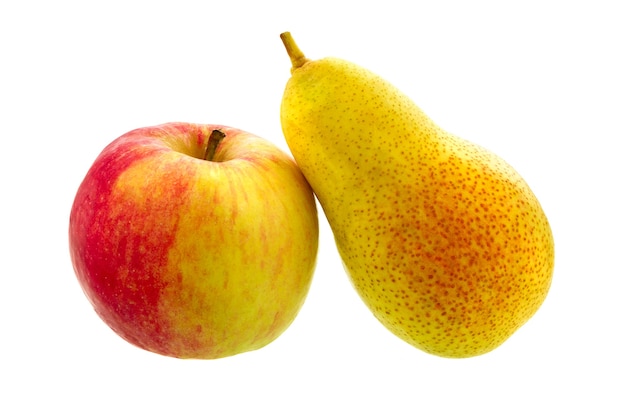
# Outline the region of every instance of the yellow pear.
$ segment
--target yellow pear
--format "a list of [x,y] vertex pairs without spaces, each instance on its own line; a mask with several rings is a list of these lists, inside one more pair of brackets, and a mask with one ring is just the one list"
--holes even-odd
[[287,82],[281,105],[281,124],[286,141],[295,159],[317,196],[332,229],[340,256],[356,291],[378,320],[399,338],[424,351],[444,357],[470,357],[487,353],[500,345],[533,316],[545,299],[550,287],[554,263],[554,244],[551,229],[540,203],[522,177],[500,157],[477,145],[450,134],[435,124],[412,100],[383,78],[357,65],[337,58],[307,59],[287,31],[281,37],[292,62],[291,77]]

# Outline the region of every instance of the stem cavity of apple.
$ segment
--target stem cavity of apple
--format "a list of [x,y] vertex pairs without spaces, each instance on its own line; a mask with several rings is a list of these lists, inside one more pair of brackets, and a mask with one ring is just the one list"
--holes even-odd
[[212,161],[214,157],[217,148],[220,142],[224,139],[226,135],[221,131],[216,129],[212,131],[209,137],[206,150],[205,152],[204,159],[208,161]]

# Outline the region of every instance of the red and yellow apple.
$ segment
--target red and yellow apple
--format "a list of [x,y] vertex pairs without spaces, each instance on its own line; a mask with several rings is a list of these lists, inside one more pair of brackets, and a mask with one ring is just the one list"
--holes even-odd
[[92,165],[78,189],[71,211],[69,223],[69,241],[71,258],[77,278],[85,294],[102,320],[125,340],[148,351],[179,358],[215,359],[261,348],[274,340],[292,323],[306,298],[314,272],[318,245],[318,218],[312,190],[291,157],[271,143],[252,134],[231,127],[182,123],[169,123],[135,130],[123,135],[106,147]]

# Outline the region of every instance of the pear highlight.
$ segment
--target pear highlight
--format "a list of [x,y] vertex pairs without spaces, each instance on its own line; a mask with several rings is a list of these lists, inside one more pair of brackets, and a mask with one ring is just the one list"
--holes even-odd
[[498,347],[534,315],[545,299],[550,288],[554,264],[554,243],[551,229],[541,205],[523,178],[503,159],[482,147],[451,134],[439,127],[408,97],[385,79],[353,63],[336,58],[310,60],[302,53],[289,33],[285,32],[281,37],[292,62],[291,76],[286,85],[281,105],[281,124],[286,141],[295,159],[319,200],[333,232],[339,253],[355,289],[376,318],[396,336],[425,352],[444,357],[459,358],[481,355]]

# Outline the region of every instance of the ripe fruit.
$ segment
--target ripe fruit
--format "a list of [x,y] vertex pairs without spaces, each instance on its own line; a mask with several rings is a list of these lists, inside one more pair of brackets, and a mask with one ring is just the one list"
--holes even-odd
[[164,355],[183,358],[218,358],[260,348],[277,338],[294,320],[307,295],[315,265],[318,241],[317,213],[312,191],[292,159],[270,143],[249,133],[228,127],[182,123],[171,123],[135,130],[125,134],[107,146],[97,158],[78,189],[70,214],[69,239],[71,257],[79,283],[100,317],[124,339],[144,349]]
[[380,322],[401,339],[427,352],[446,357],[470,357],[488,352],[500,345],[531,317],[544,301],[550,286],[554,260],[553,236],[546,217],[535,196],[519,174],[501,158],[478,146],[448,133],[436,125],[404,94],[382,78],[355,64],[334,58],[311,61],[306,58],[287,32],[281,36],[292,61],[292,75],[286,86],[281,107],[281,122],[286,140],[298,164],[318,198],[335,236],[336,244],[347,271],[358,293]]

